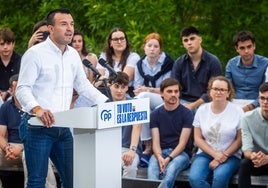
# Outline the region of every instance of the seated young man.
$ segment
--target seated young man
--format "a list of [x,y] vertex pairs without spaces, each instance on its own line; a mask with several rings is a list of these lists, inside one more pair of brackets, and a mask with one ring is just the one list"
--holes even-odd
[[156,109],[151,113],[150,120],[150,125],[152,137],[153,149],[153,154],[149,161],[148,174],[148,179],[163,179],[163,181],[166,185],[167,188],[173,188],[175,180],[179,173],[188,167],[190,160],[191,156],[192,144],[190,137],[192,129],[193,118],[193,113],[191,110],[180,104],[179,99],[180,91],[180,87],[179,83],[176,79],[172,78],[168,78],[163,80],[160,86],[160,90],[161,96],[164,101],[164,105]]
[[251,175],[268,175],[268,149],[267,145],[268,129],[268,121],[267,123],[268,115],[268,81],[260,85],[259,92],[259,102],[260,106],[249,112],[245,114],[241,121],[242,137],[242,150],[244,155],[244,159],[242,160],[240,166],[239,171],[238,188],[245,188],[251,187]]
[[[123,126],[122,129],[122,159],[123,177],[131,177],[135,178],[137,174],[138,167],[139,161],[139,157],[138,153],[142,152],[141,151],[140,136],[141,128],[141,124],[136,125]],[[128,86],[129,78],[127,74],[123,72],[117,72],[117,78],[111,83],[110,88],[111,94],[114,102],[115,101],[119,101],[128,100],[126,96],[128,96],[126,94],[128,90]]]

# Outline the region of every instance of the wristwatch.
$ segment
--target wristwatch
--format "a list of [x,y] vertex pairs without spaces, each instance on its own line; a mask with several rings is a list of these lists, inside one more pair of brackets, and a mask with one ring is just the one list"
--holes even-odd
[[130,149],[136,152],[137,151],[137,147],[135,146],[131,146]]
[[173,157],[169,155],[167,157],[170,159],[170,163],[173,159]]

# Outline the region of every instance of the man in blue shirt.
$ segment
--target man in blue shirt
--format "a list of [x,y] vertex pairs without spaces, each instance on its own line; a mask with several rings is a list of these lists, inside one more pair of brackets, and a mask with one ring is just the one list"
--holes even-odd
[[207,88],[208,82],[210,78],[216,76],[221,75],[221,64],[218,58],[214,55],[204,50],[201,45],[202,39],[197,28],[191,26],[183,29],[181,32],[182,41],[183,45],[187,51],[187,53],[179,57],[175,62],[172,70],[171,77],[177,79],[183,88],[180,92],[180,101],[185,106],[191,110],[195,110],[199,106],[205,102],[208,102]]
[[234,87],[235,91],[235,99],[244,99],[254,101],[251,103],[249,102],[242,105],[244,112],[249,111],[259,106],[258,99],[257,101],[258,95],[258,89],[261,84],[265,81],[265,74],[266,68],[268,64],[268,58],[255,54],[254,53],[256,47],[254,35],[249,31],[240,31],[235,35],[233,39],[235,46],[235,48],[239,55],[229,60],[226,67],[226,72],[225,76],[231,81]]

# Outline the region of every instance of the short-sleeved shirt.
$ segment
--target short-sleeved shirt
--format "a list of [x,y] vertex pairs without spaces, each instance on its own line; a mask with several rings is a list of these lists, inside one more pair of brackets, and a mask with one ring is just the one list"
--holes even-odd
[[[240,128],[240,121],[244,113],[242,109],[238,106],[230,102],[229,101],[226,107],[221,113],[217,114],[213,113],[211,109],[211,103],[207,103],[199,107],[195,115],[193,126],[201,129],[202,135],[208,145],[216,151],[219,152],[225,151],[233,142],[236,138],[237,132]],[[241,157],[241,149],[234,154],[234,155],[239,158]],[[203,152],[199,148],[197,153]]]
[[15,52],[13,50],[13,53],[10,60],[9,64],[6,66],[5,66],[0,57],[0,90],[5,91],[7,91],[9,88],[9,81],[10,77],[14,75],[19,73],[21,60],[21,56]]
[[[166,110],[163,105],[153,111],[152,112],[150,116],[150,128],[157,128],[159,129],[160,139],[160,145],[161,149],[166,149],[170,148],[175,149],[177,146],[179,142],[180,136],[183,128],[188,128],[192,129],[192,124],[194,116],[193,117],[193,112],[182,105],[180,104],[175,110],[171,111]],[[191,158],[192,145],[192,141],[189,137],[189,139],[185,148],[184,150]]]
[[5,126],[7,126],[8,138],[8,142],[17,143],[22,143],[22,142],[19,137],[19,134],[18,129],[21,119],[21,115],[22,111],[21,111],[16,107],[14,102],[13,99],[11,100],[9,100],[4,103],[3,104],[0,109],[0,125]]
[[207,88],[209,79],[213,77],[218,76],[222,74],[221,64],[218,58],[214,55],[208,52],[203,49],[201,60],[196,70],[195,70],[192,62],[189,55],[185,54],[179,57],[175,62],[172,70],[171,77],[177,79],[183,88],[180,92],[180,98],[186,101],[193,102],[201,98],[206,102],[208,102]]

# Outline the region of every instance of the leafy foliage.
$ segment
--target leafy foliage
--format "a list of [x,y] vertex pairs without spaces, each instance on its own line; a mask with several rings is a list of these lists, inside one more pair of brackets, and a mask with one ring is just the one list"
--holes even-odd
[[125,29],[132,44],[132,49],[142,55],[144,53],[141,47],[144,37],[151,32],[157,32],[162,36],[164,43],[164,51],[170,54],[175,59],[186,52],[181,43],[180,31],[183,27],[191,25],[198,27],[203,38],[203,47],[218,56],[224,67],[228,59],[236,55],[232,39],[233,35],[240,30],[250,30],[255,34],[258,54],[267,55],[268,47],[266,44],[268,39],[266,29],[268,25],[267,16],[268,8],[268,1],[254,0],[249,1],[235,0],[210,1],[204,0],[197,1],[185,0],[177,0],[156,1],[150,0],[146,1],[140,0],[133,1],[123,0],[79,0],[75,1],[63,0],[55,0],[51,1],[43,0],[22,1],[8,0],[10,1],[0,0],[0,27],[9,27],[15,32],[16,38],[16,51],[22,54],[27,48],[27,43],[31,35],[33,25],[38,21],[45,18],[47,13],[54,8],[65,7],[70,9],[75,21],[75,27],[84,33],[89,50],[99,55],[102,50],[107,36],[110,30],[115,27],[121,27]]

